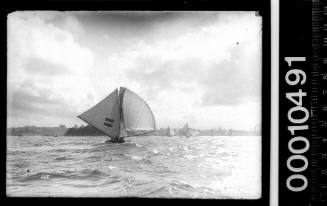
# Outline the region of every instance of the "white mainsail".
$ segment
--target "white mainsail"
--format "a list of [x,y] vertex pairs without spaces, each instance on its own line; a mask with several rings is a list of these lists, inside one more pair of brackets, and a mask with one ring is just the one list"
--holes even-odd
[[146,133],[150,131],[154,131],[156,130],[155,121],[153,114],[150,108],[146,102],[140,97],[139,96],[128,89],[123,87],[124,91],[125,89],[122,102],[122,112],[123,120],[126,130],[133,133],[133,131],[135,135],[139,135],[142,133]]
[[114,91],[107,97],[103,100],[87,111],[78,116],[81,119],[103,132],[108,136],[115,139],[122,137],[133,136],[145,134],[156,130],[155,121],[153,114],[150,108],[146,102],[139,96],[128,89],[123,87]]

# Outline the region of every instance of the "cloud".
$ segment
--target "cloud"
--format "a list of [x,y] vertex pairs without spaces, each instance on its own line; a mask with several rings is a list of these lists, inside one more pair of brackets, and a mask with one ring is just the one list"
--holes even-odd
[[248,48],[250,43],[243,45],[243,48],[235,49],[231,52],[233,58],[220,61],[219,63],[213,64],[209,67],[206,73],[200,77],[199,83],[203,88],[204,93],[202,99],[203,105],[235,105],[250,101],[258,101],[261,97],[261,61],[257,58],[261,56],[260,46],[257,47],[255,52],[250,51]]
[[24,91],[14,91],[12,99],[11,106],[13,117],[17,117],[24,116],[28,114],[39,115],[47,115],[49,118],[54,117],[70,117],[77,114],[76,110],[72,107],[68,107],[66,102],[62,101],[59,99],[53,99],[48,96],[41,93],[39,96],[35,95],[23,92]]
[[[108,64],[120,71],[124,75],[132,82],[139,84],[139,88],[146,91],[146,94],[154,98],[159,95],[160,91],[177,90],[187,92],[192,95],[191,89],[196,92],[202,91],[202,105],[236,105],[251,100],[255,101],[260,98],[261,74],[261,40],[260,21],[253,16],[250,23],[238,22],[237,21],[231,22],[219,27],[216,25],[208,25],[204,27],[200,27],[195,31],[182,33],[174,39],[163,39],[155,43],[146,43],[141,41],[130,47],[129,51],[115,55],[111,55],[108,59]],[[248,19],[242,21],[248,21]]]
[[8,111],[9,115],[16,118],[21,117],[30,117],[42,115],[43,116],[47,116],[48,118],[57,117],[63,117],[67,118],[77,114],[76,108],[68,102],[67,102],[60,96],[53,95],[53,93],[51,90],[37,87],[34,82],[28,81],[23,82],[19,87],[14,89],[11,94],[8,98]]
[[45,75],[60,75],[65,74],[68,72],[69,74],[69,71],[65,66],[42,59],[38,58],[28,58],[26,62],[24,67],[26,72],[32,75],[36,74]]
[[[220,18],[221,21],[213,21],[209,24],[192,29],[188,29],[173,38],[162,38],[155,41],[140,40],[130,45],[128,50],[108,56],[108,66],[113,68],[125,83],[147,100],[157,117],[158,125],[181,125],[188,121],[199,127],[212,127],[219,124],[231,127],[251,127],[251,124],[257,124],[260,120],[261,76],[261,19],[245,13],[241,16],[228,17]],[[247,116],[250,122],[238,121]],[[225,121],[216,120],[221,118]],[[174,28],[171,24],[169,28]],[[244,108],[247,112],[242,112]]]
[[80,73],[88,69],[92,66],[93,57],[93,53],[89,50],[80,46],[75,40],[73,35],[69,31],[63,30],[53,24],[47,23],[42,19],[35,15],[32,15],[27,12],[17,12],[9,14],[8,18],[8,54],[9,52],[8,58],[13,65],[12,69],[16,69],[15,66],[22,66],[18,63],[24,64],[27,58],[37,58],[45,60],[50,60],[54,63],[60,64],[75,72]]
[[72,12],[58,12],[56,16],[46,21],[47,23],[51,23],[63,30],[69,31],[75,38],[78,38],[78,35],[85,32],[85,30],[80,21],[74,16]]
[[[92,51],[81,46],[76,40],[70,31],[64,30],[51,23],[47,22],[49,19],[45,18],[41,15],[31,12],[13,12],[8,17],[8,99],[12,99],[8,103],[11,114],[19,114],[22,116],[42,115],[51,117],[67,117],[74,118],[77,110],[83,107],[80,103],[81,101],[88,105],[90,97],[94,96],[90,88],[90,83],[88,75],[92,70],[94,62],[94,55]],[[55,18],[56,14],[51,16]]]
[[[107,12],[16,12],[8,15],[8,100],[10,114],[16,114],[15,122],[23,122],[23,118],[29,116],[25,121],[30,122],[37,116],[44,124],[64,121],[68,122],[81,123],[76,117],[76,113],[80,113],[91,107],[119,86],[127,87],[145,99],[155,114],[158,126],[181,126],[188,121],[195,127],[206,128],[221,125],[233,125],[238,128],[249,126],[251,122],[238,121],[246,115],[253,115],[253,121],[259,121],[260,105],[261,55],[261,18],[255,16],[253,12]],[[234,119],[227,114],[233,114]]]

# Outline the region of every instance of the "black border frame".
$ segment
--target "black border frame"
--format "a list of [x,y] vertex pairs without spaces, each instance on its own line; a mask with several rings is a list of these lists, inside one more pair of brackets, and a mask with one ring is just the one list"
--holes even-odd
[[[270,124],[271,111],[270,109],[271,103],[271,35],[271,19],[270,0],[236,0],[232,1],[224,0],[223,2],[210,0],[200,0],[195,2],[187,0],[168,3],[163,1],[135,0],[136,1],[124,0],[120,1],[116,0],[70,0],[66,1],[62,0],[58,0],[30,1],[17,2],[16,0],[8,2],[5,9],[1,9],[1,17],[3,25],[1,30],[4,34],[2,37],[3,42],[2,49],[6,57],[7,48],[6,43],[7,39],[6,32],[6,20],[9,13],[19,10],[57,10],[61,11],[76,10],[152,10],[156,11],[163,10],[181,10],[185,11],[189,10],[210,11],[228,10],[233,11],[258,11],[262,18],[262,29],[263,33],[262,40],[262,128],[262,179],[261,199],[249,200],[244,199],[232,200],[185,199],[139,198],[109,198],[107,204],[117,201],[121,204],[126,200],[130,201],[134,203],[146,200],[156,201],[162,203],[166,203],[171,200],[183,203],[196,203],[197,201],[218,203],[220,205],[249,205],[253,206],[258,205],[269,205],[270,189]],[[94,200],[105,198],[52,198],[53,203],[65,202],[66,203],[76,204],[80,200],[84,202],[91,199],[90,203],[94,205]],[[23,201],[26,203],[32,200],[37,200],[41,205],[46,198],[15,198],[6,196],[6,188],[2,187],[3,191],[2,195],[10,202],[18,200]],[[6,139],[2,137],[2,152],[6,153]],[[6,94],[6,81],[2,81],[4,88],[4,97]],[[2,155],[3,165],[5,165],[6,159],[6,154]],[[6,185],[6,174],[3,174],[3,185]],[[2,61],[2,62],[7,69],[7,61]],[[6,136],[6,127],[3,131],[3,136]],[[0,76],[6,78],[7,74],[5,69],[5,74]],[[3,120],[6,122],[6,115]],[[1,114],[6,114],[6,110]],[[5,167],[2,171],[6,171]]]
[[[322,90],[326,88],[326,82],[321,78],[321,74],[326,73],[325,66],[323,62],[324,55],[327,47],[323,48],[323,39],[326,33],[322,32],[322,25],[327,21],[322,21],[324,13],[316,13],[315,8],[319,4],[319,11],[327,4],[326,0],[315,1],[295,0],[280,2],[280,16],[279,23],[280,27],[279,54],[279,80],[279,141],[279,160],[278,179],[279,183],[278,188],[278,204],[282,206],[293,205],[299,206],[306,205],[326,205],[326,190],[324,187],[326,184],[326,175],[323,175],[322,171],[327,165],[321,154],[326,152],[327,147],[323,140],[326,132],[319,123],[325,119],[326,115],[322,108],[326,102],[323,98]],[[303,97],[302,107],[309,111],[309,118],[300,125],[308,125],[308,129],[295,132],[293,136],[288,129],[288,126],[299,125],[290,121],[288,117],[288,111],[295,106],[290,100],[285,97],[287,93],[300,91],[307,92],[307,96]],[[297,154],[307,158],[308,166],[304,171],[298,172],[294,172],[289,169],[287,165],[287,161],[294,153],[289,150],[288,142],[296,136],[301,136],[307,139],[309,143],[309,148],[305,153]],[[290,190],[287,186],[286,182],[289,177],[295,174],[299,174],[304,176],[308,180],[308,185],[303,190],[295,192]],[[286,73],[292,69],[299,69],[305,72],[307,78],[304,84],[289,85],[285,80]],[[286,57],[306,57],[305,61],[295,61],[289,66],[285,60]],[[288,15],[290,10],[292,10],[292,15]],[[319,15],[319,19],[315,18],[317,14]],[[297,164],[291,163],[296,167]]]

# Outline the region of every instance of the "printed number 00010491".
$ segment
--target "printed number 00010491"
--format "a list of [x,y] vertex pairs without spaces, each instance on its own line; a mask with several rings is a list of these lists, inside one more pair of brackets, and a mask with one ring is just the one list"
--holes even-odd
[[[306,177],[301,173],[305,171],[308,167],[308,160],[303,154],[309,150],[310,144],[307,138],[302,136],[298,136],[301,130],[309,130],[308,124],[305,124],[309,118],[309,112],[307,108],[303,105],[303,97],[307,97],[307,92],[300,89],[296,92],[290,92],[286,93],[286,98],[295,104],[295,105],[288,110],[287,114],[288,122],[293,125],[287,127],[292,136],[288,143],[288,149],[292,154],[287,160],[286,164],[288,169],[294,173],[287,178],[286,183],[288,189],[293,192],[299,192],[304,190],[308,185],[308,181]],[[307,79],[306,73],[300,69],[291,69],[292,63],[293,61],[302,62],[306,61],[306,57],[285,57],[285,61],[287,62],[290,69],[285,75],[285,79],[286,83],[290,86],[300,86],[305,84]],[[300,142],[304,143],[304,148],[294,148],[293,144],[296,142]],[[292,161],[303,161],[303,165],[300,167],[292,165]],[[303,183],[300,186],[292,184],[292,180],[302,180]],[[294,116],[295,113],[302,114],[295,117]]]

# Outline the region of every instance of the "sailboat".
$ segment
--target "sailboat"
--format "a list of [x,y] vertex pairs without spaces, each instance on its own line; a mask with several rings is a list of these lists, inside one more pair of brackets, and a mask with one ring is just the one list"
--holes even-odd
[[181,136],[189,137],[192,136],[196,136],[200,134],[200,132],[196,130],[189,127],[187,123],[182,127],[184,128],[180,129],[179,134]]
[[187,122],[180,131],[181,132],[179,132],[181,136],[191,137],[189,136],[191,136],[190,129],[188,126]]
[[82,114],[77,116],[84,121],[102,132],[110,138],[106,143],[123,143],[125,137],[138,136],[144,135],[152,132],[156,130],[155,118],[148,104],[139,96],[130,90],[124,87],[121,87],[116,89],[105,98],[94,106]]

